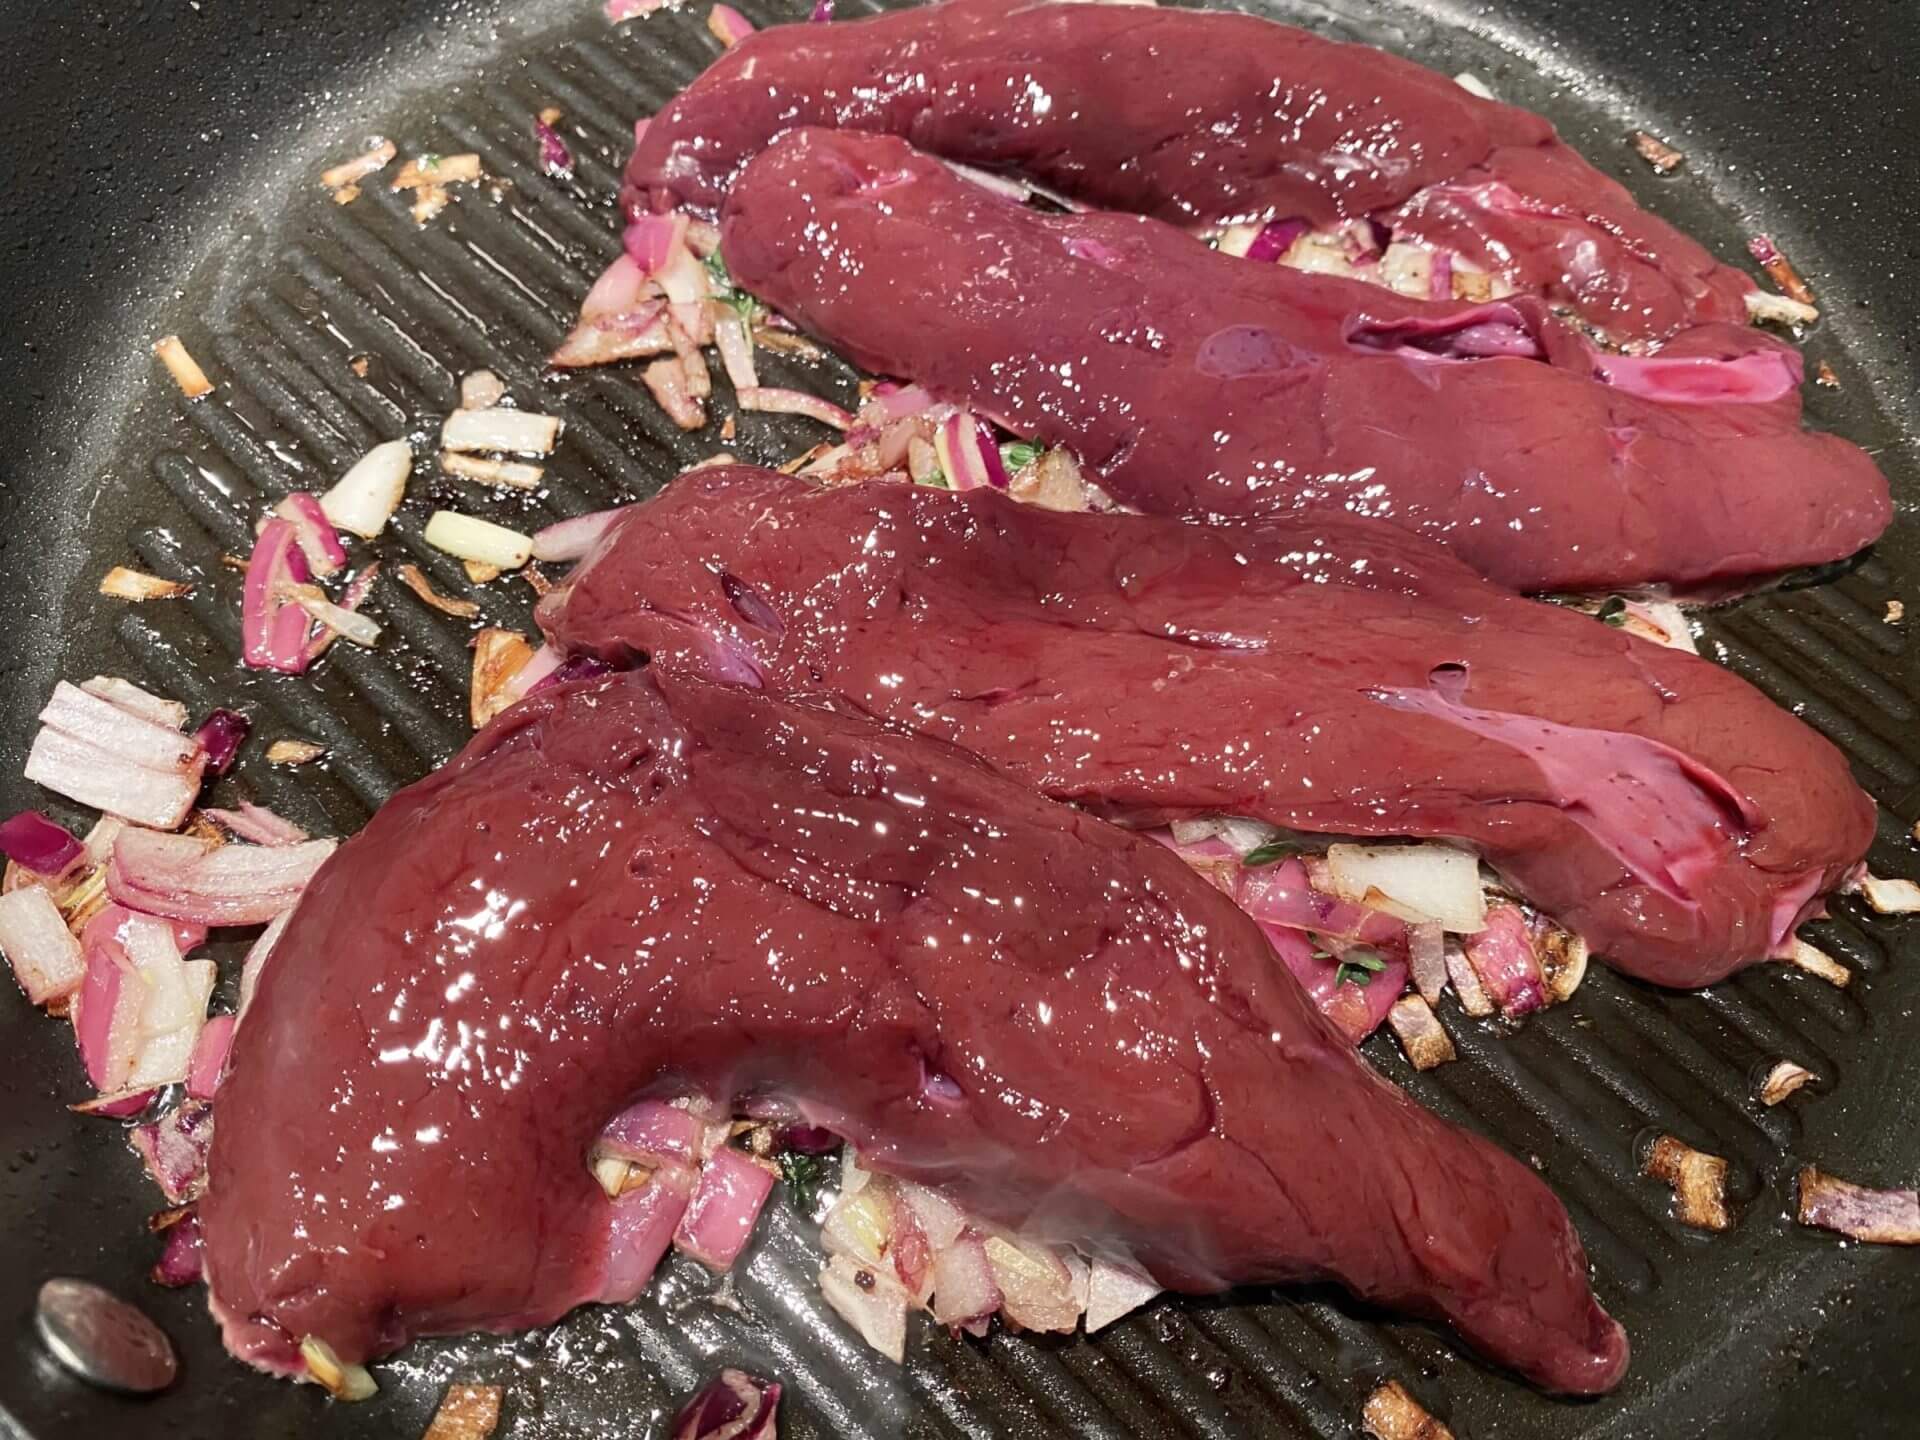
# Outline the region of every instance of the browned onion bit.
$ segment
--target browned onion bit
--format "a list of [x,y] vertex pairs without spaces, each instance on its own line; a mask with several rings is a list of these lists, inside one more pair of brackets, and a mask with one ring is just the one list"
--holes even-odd
[[1773,1065],[1761,1081],[1758,1092],[1759,1099],[1767,1108],[1778,1105],[1816,1078],[1811,1071],[1791,1061],[1781,1060]]
[[480,613],[480,607],[471,601],[445,596],[436,591],[418,565],[402,564],[396,572],[404,584],[425,603],[439,611],[463,619],[476,618]]
[[1811,306],[1816,303],[1814,294],[1792,263],[1777,247],[1770,236],[1761,233],[1750,241],[1748,247],[1753,257],[1784,294],[1798,303]]
[[319,759],[327,753],[325,747],[315,742],[302,739],[284,739],[273,742],[265,754],[269,763],[279,765],[301,765]]
[[502,1387],[455,1382],[450,1386],[421,1440],[485,1440],[492,1435],[499,1421],[503,1395]]
[[1725,1192],[1728,1169],[1726,1159],[1694,1149],[1671,1135],[1661,1135],[1650,1148],[1642,1165],[1642,1174],[1666,1182],[1674,1191],[1677,1217],[1686,1225],[1717,1232],[1729,1228],[1732,1223]]
[[214,387],[177,335],[170,334],[157,341],[153,350],[184,395],[191,400],[211,393]]
[[1634,130],[1628,138],[1635,152],[1659,173],[1667,174],[1678,168],[1686,158],[1684,153],[1644,130]]
[[1412,1065],[1418,1070],[1427,1070],[1456,1059],[1456,1051],[1450,1038],[1426,1000],[1417,993],[1409,992],[1396,1001],[1388,1013],[1387,1020]]
[[1838,389],[1840,385],[1839,377],[1829,362],[1821,359],[1816,366],[1815,383],[1823,388]]
[[1885,1244],[1920,1244],[1920,1194],[1912,1189],[1872,1189],[1854,1184],[1807,1165],[1798,1174],[1798,1221],[1804,1225],[1828,1229],[1857,1240]]
[[156,599],[176,598],[186,595],[193,587],[188,583],[171,581],[122,566],[114,566],[104,575],[98,587],[100,595],[137,602]]
[[1374,1390],[1363,1406],[1362,1422],[1365,1433],[1377,1440],[1453,1440],[1453,1431],[1423,1408],[1398,1381],[1388,1381]]
[[524,637],[514,632],[495,628],[480,631],[474,642],[475,655],[470,696],[470,718],[474,728],[479,729],[510,704],[513,698],[510,683],[532,657],[533,647]]
[[1786,958],[1790,964],[1839,988],[1845,988],[1851,981],[1851,972],[1832,957],[1807,942],[1796,937]]

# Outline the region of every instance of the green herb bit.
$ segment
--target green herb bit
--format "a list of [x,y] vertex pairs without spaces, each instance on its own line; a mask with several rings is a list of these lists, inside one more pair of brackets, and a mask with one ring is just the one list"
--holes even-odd
[[1374,974],[1385,969],[1387,963],[1374,952],[1361,948],[1355,948],[1347,951],[1342,957],[1336,972],[1336,984],[1350,984],[1363,988],[1371,985]]
[[1596,613],[1596,618],[1603,623],[1616,628],[1624,626],[1627,614],[1627,602],[1621,597],[1615,594],[1603,602]]
[[728,269],[720,252],[716,249],[705,257],[703,262],[707,270],[711,283],[719,289],[730,290],[735,288]]
[[1251,868],[1269,865],[1283,860],[1297,853],[1297,848],[1282,841],[1270,841],[1255,848],[1247,853],[1242,860],[1243,867]]
[[1015,473],[1038,460],[1044,452],[1042,446],[1026,441],[1015,441],[1000,445],[1000,451],[1005,468],[1011,473]]
[[811,1216],[816,1209],[820,1190],[829,1178],[831,1156],[806,1154],[789,1149],[778,1155],[777,1161],[788,1188],[788,1198],[793,1207],[804,1215]]

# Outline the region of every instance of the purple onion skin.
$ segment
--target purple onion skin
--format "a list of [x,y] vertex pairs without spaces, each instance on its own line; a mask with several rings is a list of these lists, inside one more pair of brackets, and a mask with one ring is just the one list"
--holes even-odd
[[545,121],[535,118],[535,133],[540,143],[540,166],[545,173],[556,178],[571,178],[575,161],[570,149],[555,128]]
[[151,1272],[154,1283],[176,1288],[193,1284],[202,1280],[204,1275],[202,1238],[197,1215],[189,1212],[166,1230],[163,1252]]
[[196,737],[208,755],[207,773],[212,776],[224,775],[230,767],[251,731],[251,718],[236,711],[222,708],[211,711],[196,733]]
[[27,810],[18,813],[0,825],[0,851],[27,870],[46,877],[61,876],[80,859],[84,852],[84,845],[66,830],[37,811]]
[[810,23],[826,23],[832,21],[834,8],[834,0],[816,0],[809,17]]
[[592,656],[576,656],[569,659],[529,688],[528,694],[537,693],[552,686],[611,673],[614,667]]
[[1245,258],[1252,261],[1277,262],[1309,228],[1304,220],[1296,218],[1268,221],[1249,247]]

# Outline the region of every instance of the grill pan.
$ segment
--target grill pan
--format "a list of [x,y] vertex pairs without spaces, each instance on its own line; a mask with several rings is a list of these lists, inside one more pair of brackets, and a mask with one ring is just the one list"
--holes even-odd
[[[618,243],[612,200],[630,129],[712,58],[702,3],[609,31],[594,0],[394,4],[370,0],[200,0],[199,5],[0,0],[13,94],[0,111],[0,307],[0,806],[45,803],[18,778],[34,715],[56,677],[120,672],[191,704],[249,708],[261,740],[300,735],[329,746],[324,765],[274,771],[257,743],[224,788],[341,835],[465,739],[466,629],[384,583],[372,608],[388,636],[375,654],[342,648],[304,680],[238,669],[238,579],[218,556],[245,549],[261,500],[326,483],[375,440],[432,431],[466,369],[494,367],[520,402],[568,418],[544,498],[488,500],[473,488],[417,479],[385,545],[504,626],[528,626],[532,591],[511,577],[477,591],[418,535],[436,497],[518,525],[642,496],[719,443],[712,430],[685,441],[619,369],[546,382],[539,362]],[[86,1090],[66,1027],[0,1004],[0,1436],[419,1436],[450,1376],[506,1385],[502,1437],[657,1436],[677,1399],[722,1363],[745,1363],[790,1383],[783,1435],[1232,1439],[1351,1435],[1371,1385],[1395,1376],[1465,1437],[1907,1436],[1920,1395],[1920,1285],[1911,1252],[1846,1245],[1790,1221],[1791,1175],[1808,1160],[1870,1185],[1920,1180],[1920,989],[1911,928],[1845,900],[1812,937],[1858,972],[1847,992],[1772,966],[1699,994],[1668,995],[1595,968],[1574,1000],[1513,1031],[1449,1014],[1461,1061],[1415,1077],[1383,1034],[1365,1054],[1424,1103],[1533,1161],[1567,1203],[1593,1258],[1599,1294],[1633,1336],[1635,1367],[1617,1394],[1585,1405],[1551,1401],[1463,1356],[1440,1334],[1311,1290],[1246,1291],[1213,1301],[1163,1299],[1096,1338],[955,1340],[917,1321],[903,1369],[862,1350],[816,1296],[811,1231],[779,1202],[729,1287],[675,1258],[645,1301],[511,1339],[420,1343],[380,1370],[381,1395],[356,1407],[252,1374],[222,1356],[199,1294],[152,1288],[143,1219],[158,1203],[114,1124],[67,1113]],[[1874,555],[1836,581],[1759,596],[1707,617],[1707,650],[1839,742],[1883,808],[1875,871],[1920,876],[1909,829],[1920,814],[1920,673],[1906,636],[1920,621],[1920,419],[1916,362],[1920,105],[1902,59],[1920,48],[1920,14],[1897,1],[1661,2],[1266,0],[1249,8],[1482,77],[1503,97],[1545,112],[1599,165],[1727,258],[1766,228],[1818,289],[1827,318],[1806,347],[1842,384],[1808,391],[1811,418],[1878,453],[1902,514]],[[139,1403],[88,1390],[56,1369],[30,1338],[32,1292],[54,1272],[92,1277],[142,1301],[181,1345],[185,1377],[170,1394]],[[468,192],[424,230],[378,185],[336,208],[315,178],[377,131],[409,153],[478,150],[502,192]],[[1635,1174],[1639,1146],[1662,1130],[1730,1158],[1739,1219],[1727,1235],[1702,1239],[1674,1222],[1664,1188]],[[197,582],[190,599],[133,608],[92,594],[113,562]],[[530,119],[549,104],[587,134],[571,184],[538,174]],[[220,389],[185,406],[147,352],[177,330]],[[817,439],[804,423],[753,415],[732,450],[776,462]],[[1772,1111],[1751,1099],[1757,1073],[1782,1056],[1815,1069],[1821,1086]],[[1622,144],[1640,126],[1688,152],[1677,176],[1657,179]],[[851,372],[761,358],[770,382],[849,393]],[[805,0],[741,0],[756,25],[802,18]]]

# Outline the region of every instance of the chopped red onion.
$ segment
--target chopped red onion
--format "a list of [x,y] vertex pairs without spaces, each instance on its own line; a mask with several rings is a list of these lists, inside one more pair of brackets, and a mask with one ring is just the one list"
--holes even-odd
[[285,929],[293,913],[289,909],[271,921],[250,948],[244,959],[239,987],[236,1021],[244,1016],[257,988],[260,974],[275,945]]
[[250,733],[251,721],[247,715],[230,709],[217,708],[210,713],[194,735],[207,755],[207,770],[214,776],[224,775],[230,768]]
[[34,740],[25,771],[26,777],[76,801],[127,819],[169,828],[181,823],[197,797],[207,758],[197,741],[62,681],[40,716],[42,728]]
[[570,179],[573,173],[574,159],[570,149],[556,128],[542,117],[535,116],[534,132],[539,142],[539,167],[552,178]]
[[654,399],[681,430],[701,429],[706,424],[706,413],[699,400],[692,392],[688,374],[681,360],[677,357],[656,360],[642,371],[642,381]]
[[39,886],[25,886],[0,896],[0,947],[31,1004],[41,1005],[72,995],[80,989],[87,972],[83,952],[47,889]]
[[315,872],[336,847],[331,839],[282,846],[212,845],[195,838],[130,827],[117,836],[107,874],[107,890],[117,901],[151,914],[191,920],[210,925],[239,925],[269,921],[294,905]]
[[85,847],[72,834],[37,811],[26,810],[0,824],[0,853],[43,878],[56,880],[66,875],[85,855]]
[[237,1017],[230,1015],[209,1017],[202,1029],[193,1049],[186,1078],[186,1093],[194,1099],[211,1100],[222,1077]]
[[700,1391],[677,1413],[669,1428],[669,1440],[777,1440],[777,1409],[782,1386],[729,1367]]
[[709,13],[707,27],[723,45],[730,48],[754,33],[754,26],[739,12],[728,4],[715,4]]
[[1912,1189],[1871,1189],[1841,1179],[1809,1165],[1800,1170],[1797,1218],[1801,1224],[1826,1228],[1858,1240],[1874,1243],[1920,1244],[1920,1194]]
[[730,309],[714,320],[715,337],[730,384],[738,391],[759,388],[752,343],[745,322]]
[[816,0],[809,15],[809,23],[827,23],[832,20],[834,9],[834,0]]
[[1278,262],[1310,228],[1305,219],[1290,217],[1267,222],[1250,244],[1244,258],[1260,262]]
[[1425,922],[1408,927],[1408,943],[1410,974],[1415,987],[1429,1006],[1436,1004],[1447,983],[1445,959],[1445,933],[1439,922]]
[[628,225],[623,233],[623,244],[626,255],[631,259],[642,277],[656,277],[672,264],[678,250],[684,247],[688,224],[687,218],[680,214],[647,214]]
[[170,1204],[183,1204],[198,1198],[205,1188],[207,1157],[213,1134],[213,1113],[210,1106],[189,1099],[157,1120],[134,1128],[128,1135],[130,1144],[141,1158],[149,1174]]
[[162,698],[120,677],[96,676],[82,684],[79,688],[137,717],[176,731],[182,729],[187,718],[187,707],[178,702]]
[[1450,251],[1436,250],[1431,252],[1429,278],[1430,298],[1436,301],[1445,301],[1453,299],[1453,256]]
[[611,1200],[606,1263],[598,1297],[602,1303],[628,1304],[642,1294],[673,1240],[675,1230],[686,1211],[696,1183],[696,1172],[682,1166],[663,1166],[655,1170],[645,1186],[627,1190]]
[[189,1210],[165,1228],[162,1254],[150,1273],[152,1280],[160,1285],[177,1288],[197,1283],[204,1277],[204,1256],[201,1231],[196,1215]]
[[71,1105],[69,1109],[77,1113],[116,1119],[132,1118],[143,1113],[161,1091],[154,1088],[142,1088],[109,1095],[99,1096],[92,1100]]
[[935,433],[935,450],[952,489],[959,490],[987,487],[1006,489],[1008,478],[998,448],[987,425],[969,412],[957,411],[946,418]]
[[268,846],[281,846],[301,843],[310,838],[304,830],[270,811],[250,802],[241,802],[237,810],[205,808],[199,812],[241,839]]
[[701,1133],[701,1121],[688,1109],[652,1099],[635,1104],[608,1122],[595,1146],[598,1152],[649,1165],[692,1165]]
[[1500,903],[1489,907],[1484,930],[1463,938],[1466,956],[1489,996],[1505,1015],[1515,1018],[1540,1008],[1547,1002],[1544,977],[1526,920],[1516,906]]
[[731,1267],[746,1244],[777,1177],[775,1171],[739,1150],[723,1144],[708,1161],[673,1238],[675,1247],[712,1268],[723,1271]]
[[141,1042],[141,1000],[138,983],[127,983],[135,969],[122,944],[122,932],[132,912],[111,904],[96,914],[87,924],[81,937],[87,972],[69,1010],[80,1052],[91,1083],[103,1095],[117,1095],[128,1088],[128,1079]]
[[845,409],[822,398],[791,389],[760,386],[738,392],[737,399],[741,410],[804,415],[843,432],[852,426],[852,417]]
[[308,650],[313,621],[301,607],[286,597],[289,587],[310,583],[312,576],[298,542],[298,533],[292,523],[276,517],[261,530],[249,562],[243,594],[243,660],[248,667],[301,674],[310,664]]
[[621,506],[593,512],[554,523],[535,532],[531,538],[533,559],[545,562],[565,562],[579,560],[595,547],[612,523],[622,512]]
[[605,0],[604,10],[610,23],[619,23],[634,17],[647,14],[664,7],[677,5],[678,0]]
[[312,572],[321,577],[333,574],[347,564],[347,555],[332,524],[322,509],[319,498],[307,492],[294,492],[286,496],[276,507],[274,513],[294,527],[298,545]]

